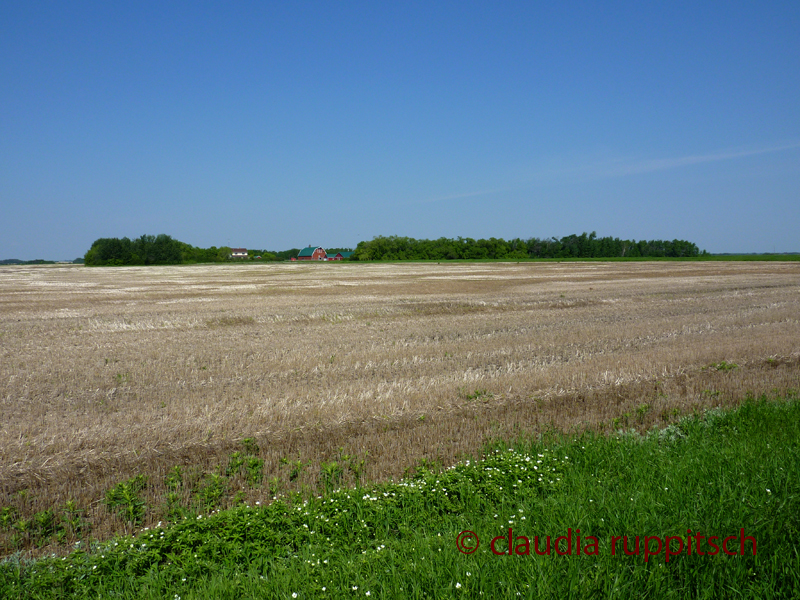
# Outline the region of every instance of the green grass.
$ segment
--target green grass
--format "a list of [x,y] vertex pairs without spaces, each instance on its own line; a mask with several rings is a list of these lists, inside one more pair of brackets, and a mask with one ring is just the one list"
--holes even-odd
[[771,261],[800,261],[800,252],[790,254],[711,254],[692,257],[570,257],[544,258],[523,258],[519,257],[460,259],[398,259],[363,261],[314,261],[315,264],[335,265],[385,263],[464,263],[551,262],[555,263],[568,262],[709,262]]
[[[401,482],[373,487],[332,491],[320,499],[282,498],[268,506],[242,507],[186,519],[173,526],[142,531],[136,536],[73,551],[68,557],[28,561],[15,556],[0,564],[0,597],[29,598],[93,597],[97,598],[457,598],[798,598],[800,591],[800,401],[793,397],[779,400],[749,400],[734,412],[713,411],[687,418],[660,431],[641,434],[630,432],[608,437],[588,435],[497,444],[481,457],[440,472],[421,466],[415,476]],[[611,544],[614,536],[628,536],[630,550],[636,537],[651,536],[650,549],[655,551],[655,538],[672,537],[673,555],[625,555],[618,540],[613,554]],[[737,555],[686,553],[688,531],[707,538],[736,536],[727,548]],[[536,556],[534,540],[543,550],[547,537],[567,536],[571,530],[573,554]],[[455,543],[463,530],[474,531],[481,543],[472,555],[460,553]],[[493,537],[496,551],[507,551],[509,528],[513,533],[513,555],[497,555],[490,550]],[[741,556],[740,531],[757,542],[754,557],[749,540]],[[575,554],[578,529],[583,553]],[[526,539],[530,541],[530,554],[524,555]]]

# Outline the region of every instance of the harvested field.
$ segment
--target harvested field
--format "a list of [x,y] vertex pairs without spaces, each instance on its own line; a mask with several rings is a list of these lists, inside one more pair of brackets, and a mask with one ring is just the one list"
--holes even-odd
[[[448,463],[463,455],[478,452],[485,441],[547,430],[640,428],[665,423],[693,409],[734,404],[747,395],[800,389],[800,262],[683,262],[589,263],[297,264],[127,268],[63,266],[0,266],[0,505],[27,516],[75,500],[100,538],[130,527],[109,514],[101,502],[107,489],[137,474],[148,474],[148,519],[159,520],[166,474],[177,464],[216,473],[244,438],[256,439],[266,479],[280,478],[284,489],[310,489],[318,483],[320,464],[342,452],[365,459],[364,478],[374,481],[399,476],[423,459]],[[251,489],[242,483],[240,500],[268,501],[268,487]],[[291,483],[281,459],[302,460],[308,467]],[[0,531],[0,552],[13,551],[6,534]]]

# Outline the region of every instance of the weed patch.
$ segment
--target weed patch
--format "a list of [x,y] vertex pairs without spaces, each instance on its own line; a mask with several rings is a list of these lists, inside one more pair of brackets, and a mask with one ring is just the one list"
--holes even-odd
[[[114,595],[133,598],[145,587],[158,597],[364,597],[463,598],[567,597],[577,589],[582,597],[644,597],[695,598],[699,589],[717,598],[719,589],[746,598],[793,598],[800,583],[800,558],[794,550],[800,525],[800,402],[794,398],[784,401],[748,400],[738,411],[711,411],[684,418],[664,429],[607,436],[592,434],[493,446],[477,459],[467,459],[445,470],[435,463],[420,464],[414,475],[399,482],[357,489],[340,489],[308,498],[290,495],[267,506],[237,508],[200,514],[169,527],[156,527],[60,558],[26,561],[12,558],[0,563],[0,596],[56,598]],[[341,477],[346,461],[341,455],[320,470],[332,485]],[[128,481],[114,489],[120,498],[144,482]],[[656,546],[656,538],[673,540],[672,557]],[[51,528],[55,515],[41,515],[38,528]],[[2,510],[0,518],[6,526],[14,520],[13,510]],[[584,540],[585,555],[575,555],[577,535]],[[690,539],[696,546],[691,555],[685,550]],[[714,551],[714,540],[728,552]],[[724,547],[723,538],[738,540]]]
[[113,488],[107,491],[105,498],[105,504],[109,511],[113,512],[123,520],[134,525],[140,524],[145,515],[146,507],[145,503],[140,497],[138,493],[146,486],[147,478],[143,475],[138,475],[127,481],[118,484]]

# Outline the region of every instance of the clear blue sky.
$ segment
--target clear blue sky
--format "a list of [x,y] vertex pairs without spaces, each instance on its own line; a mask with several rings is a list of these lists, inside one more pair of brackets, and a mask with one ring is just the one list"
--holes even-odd
[[1,1],[0,19],[0,258],[70,259],[83,255],[96,238],[165,233],[193,245],[283,249],[308,245],[347,247],[380,234],[416,237],[558,237],[583,231],[634,239],[687,239],[712,252],[800,251],[800,1],[641,2],[159,2]]

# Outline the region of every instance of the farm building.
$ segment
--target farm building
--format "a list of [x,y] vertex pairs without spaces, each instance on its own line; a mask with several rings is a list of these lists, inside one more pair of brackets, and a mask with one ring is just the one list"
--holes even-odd
[[313,247],[309,246],[301,250],[297,256],[297,260],[319,260],[323,261],[327,259],[327,253],[323,248],[319,247]]
[[248,254],[247,250],[244,248],[231,248],[231,257],[234,258],[247,258]]
[[291,258],[290,261],[308,260],[331,261],[340,261],[348,259],[355,253],[351,251],[338,252],[334,255],[329,255],[322,247],[316,247],[310,246],[301,250],[296,258]]

